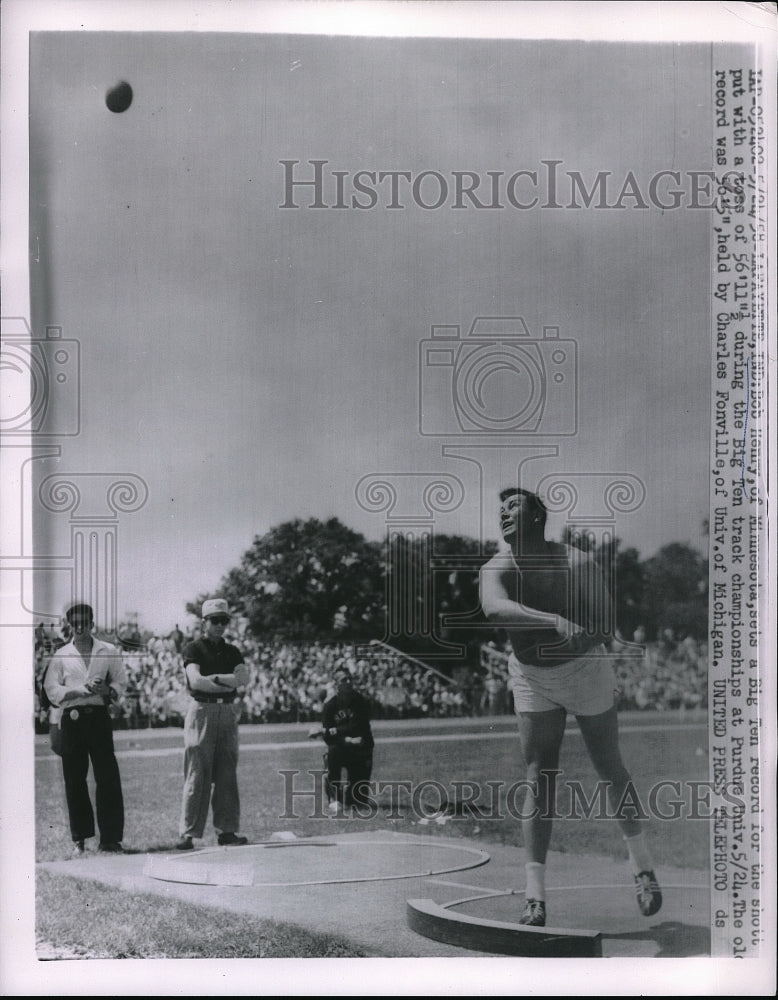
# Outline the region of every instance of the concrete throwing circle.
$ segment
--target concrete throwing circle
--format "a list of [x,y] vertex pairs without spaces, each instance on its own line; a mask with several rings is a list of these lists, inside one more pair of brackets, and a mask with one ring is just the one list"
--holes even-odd
[[[709,886],[684,883],[663,884],[663,906],[650,919],[641,916],[635,904],[634,885],[614,883],[546,887],[550,921],[544,928],[526,927],[517,922],[523,907],[524,890],[494,890],[484,887],[441,903],[431,899],[420,898],[407,900],[407,922],[411,929],[422,935],[447,944],[498,954],[545,957],[655,957],[689,957],[709,955],[711,947],[709,926],[710,896]],[[446,887],[446,880],[436,880],[439,886]],[[465,888],[450,883],[450,890]]]
[[184,856],[150,856],[144,874],[159,880],[191,884],[226,886],[293,886],[338,883],[348,883],[426,877],[478,867],[490,861],[486,852],[452,842],[429,840],[364,839],[351,837],[264,842],[242,847],[208,848]]

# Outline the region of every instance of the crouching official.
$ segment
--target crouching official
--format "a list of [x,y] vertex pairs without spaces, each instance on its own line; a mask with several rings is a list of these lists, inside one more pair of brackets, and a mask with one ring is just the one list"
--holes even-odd
[[[370,804],[368,784],[372,774],[374,741],[370,724],[371,712],[369,700],[354,689],[350,674],[343,670],[335,674],[336,693],[323,706],[322,721],[323,737],[328,747],[326,756],[327,772],[325,785],[328,797],[330,811],[335,813],[355,806],[366,806]],[[343,780],[343,770],[347,776]]]

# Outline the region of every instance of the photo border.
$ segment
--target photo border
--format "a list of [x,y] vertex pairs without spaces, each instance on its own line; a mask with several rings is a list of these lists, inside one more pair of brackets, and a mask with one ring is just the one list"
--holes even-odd
[[[27,36],[35,30],[143,31],[153,6],[155,31],[208,31],[405,36],[570,38],[624,41],[634,33],[643,41],[740,41],[760,47],[770,94],[775,94],[775,6],[741,3],[710,3],[703,18],[698,4],[686,3],[346,3],[149,3],[114,4],[8,0],[2,5],[2,283],[4,315],[29,316],[27,200]],[[266,976],[266,964],[207,962],[207,976],[214,995],[271,994],[307,995],[315,982],[315,993],[344,995],[366,992],[365,983],[391,982],[396,995],[449,993],[482,993],[487,981],[492,995],[520,993],[530,975],[534,992],[542,986],[551,995],[596,995],[634,980],[638,995],[668,988],[677,993],[725,995],[728,987],[743,995],[760,990],[774,975],[774,943],[765,956],[746,965],[730,959],[686,959],[683,965],[629,960],[629,970],[615,959],[604,967],[568,962],[551,968],[527,967],[502,958],[457,961],[454,970],[449,960],[277,960]],[[166,993],[177,994],[187,989],[203,994],[205,963],[201,961],[168,963],[163,961],[42,963],[30,960],[34,913],[28,887],[34,874],[33,813],[34,764],[32,735],[25,712],[21,733],[9,718],[10,707],[30,703],[29,653],[7,629],[0,629],[4,661],[14,656],[14,676],[2,675],[3,724],[0,728],[2,810],[0,975],[4,992],[41,995]],[[774,788],[775,734],[774,729],[775,677],[763,675],[765,700],[771,709],[763,730],[763,788]],[[766,363],[767,387],[763,463],[770,475],[767,496],[775,496],[774,444],[766,431],[775,424],[774,357]],[[775,532],[769,531],[760,584],[768,590],[763,629],[765,636],[775,637],[777,623],[769,572],[775,568]],[[4,505],[20,486],[9,474],[8,450],[1,452]],[[775,802],[768,802],[763,844],[775,844]],[[774,184],[770,184],[767,225],[769,245],[775,246]],[[775,177],[774,105],[769,127],[769,178]],[[765,304],[765,327],[775,343],[775,298]],[[765,885],[775,886],[775,855],[766,859]],[[769,258],[767,289],[776,288],[775,257]],[[2,583],[0,621],[13,598]],[[775,894],[766,899],[775,937]],[[774,642],[762,654],[764,664],[774,661]]]

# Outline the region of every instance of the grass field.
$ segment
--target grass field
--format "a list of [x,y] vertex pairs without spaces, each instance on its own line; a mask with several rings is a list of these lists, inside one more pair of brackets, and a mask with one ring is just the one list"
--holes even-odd
[[[505,791],[523,776],[523,766],[512,718],[490,719],[376,724],[375,780],[410,783],[414,790],[426,781],[425,793],[401,797],[399,809],[379,808],[371,819],[315,817],[314,794],[289,798],[290,789],[312,793],[322,764],[322,743],[306,740],[307,726],[242,726],[239,772],[243,833],[256,842],[284,829],[300,837],[329,833],[388,829],[420,835],[463,837],[482,843],[522,844],[520,819],[507,809]],[[680,783],[681,795],[671,788],[657,800],[666,815],[672,814],[671,800],[687,800],[680,820],[651,819],[647,834],[658,864],[707,869],[709,828],[706,821],[688,818],[687,782],[708,780],[707,733],[703,716],[680,723],[677,717],[640,715],[622,719],[622,750],[642,806],[648,808],[651,787],[662,781]],[[182,732],[174,729],[115,734],[126,806],[125,848],[136,853],[170,850],[177,839],[182,777]],[[74,948],[113,957],[130,947],[138,957],[182,954],[183,940],[165,929],[181,923],[159,911],[166,904],[145,896],[142,911],[150,914],[139,939],[127,945],[127,925],[118,913],[112,919],[110,907],[94,925],[71,920],[73,905],[84,904],[83,891],[93,894],[90,912],[100,912],[100,888],[96,883],[79,883],[87,888],[74,897],[68,880],[49,877],[38,885],[38,910],[47,916],[37,924],[41,941],[59,941],[64,932]],[[61,860],[71,855],[59,760],[41,745],[36,763],[36,860]],[[611,819],[559,818],[554,827],[551,850],[627,859],[617,826]],[[243,957],[260,955],[358,955],[341,942],[264,928],[254,928],[240,946]],[[453,796],[453,782],[476,782],[481,796],[467,795],[482,805],[485,815],[451,819],[443,825],[419,822],[439,801],[434,779]],[[565,735],[560,780],[578,780],[589,796],[595,776],[576,729]],[[203,941],[202,957],[235,955],[235,935]],[[561,785],[557,813],[570,815],[570,797]],[[215,843],[214,831],[209,828],[203,844]],[[509,797],[514,814],[522,799]],[[73,925],[79,926],[80,940],[73,940]],[[187,954],[191,954],[191,938],[186,939]]]

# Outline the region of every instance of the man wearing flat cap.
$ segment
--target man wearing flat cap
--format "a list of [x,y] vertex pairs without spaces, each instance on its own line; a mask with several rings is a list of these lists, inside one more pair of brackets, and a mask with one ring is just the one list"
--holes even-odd
[[219,846],[241,846],[248,842],[246,837],[239,836],[240,808],[237,780],[238,748],[238,725],[242,709],[241,699],[248,681],[248,671],[239,648],[223,639],[231,617],[226,599],[211,599],[204,602],[202,608],[203,634],[201,638],[187,644],[182,653],[187,685],[193,700],[187,711],[184,728],[184,763],[185,775],[178,850],[192,850],[194,839],[203,839],[210,805]]
[[95,819],[87,782],[90,759],[96,787],[97,824],[100,834],[99,851],[121,853],[124,825],[124,804],[119,769],[114,750],[111,718],[107,707],[111,700],[122,695],[127,683],[121,655],[116,647],[95,637],[93,607],[81,601],[72,601],[65,605],[65,619],[72,633],[72,639],[53,654],[45,679],[45,692],[60,716],[62,765],[71,836],[75,846],[74,854],[85,854],[85,841],[95,835]]

